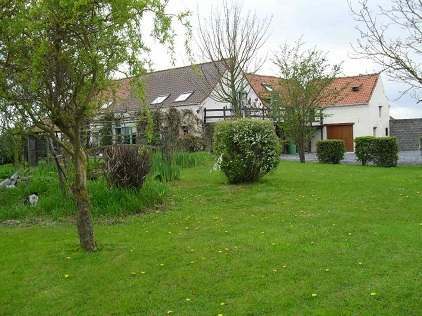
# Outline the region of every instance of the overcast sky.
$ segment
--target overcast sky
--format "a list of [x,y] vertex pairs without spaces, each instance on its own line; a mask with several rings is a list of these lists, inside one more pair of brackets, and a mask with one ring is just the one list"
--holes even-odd
[[[263,52],[270,56],[275,53],[280,45],[285,42],[293,42],[302,37],[306,44],[327,52],[331,63],[343,62],[343,71],[345,75],[352,75],[377,72],[379,68],[369,61],[359,60],[352,58],[352,52],[351,44],[355,42],[359,35],[355,27],[356,23],[351,15],[347,0],[258,0],[242,0],[244,10],[256,11],[257,15],[261,17],[272,17],[268,43],[263,47]],[[387,76],[382,76],[385,91],[391,105],[391,116],[398,118],[422,117],[422,104],[416,104],[416,100],[410,96],[405,96],[397,100],[404,86],[399,83],[391,81]],[[197,16],[209,16],[210,9],[223,1],[219,0],[170,0],[170,11],[177,11],[188,9],[192,12],[193,31],[197,30]],[[153,45],[152,57],[154,69],[162,69],[172,67],[170,60],[165,51],[157,45]],[[179,36],[177,41],[176,58],[176,66],[189,65],[189,60],[186,56],[183,46],[183,37]],[[259,73],[263,74],[276,75],[276,70],[269,59]],[[389,6],[391,1],[387,0],[370,0],[369,3]]]

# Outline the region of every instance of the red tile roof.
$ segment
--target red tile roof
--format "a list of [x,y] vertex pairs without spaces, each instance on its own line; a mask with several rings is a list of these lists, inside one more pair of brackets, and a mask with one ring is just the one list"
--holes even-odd
[[[328,106],[338,106],[357,105],[368,104],[372,95],[379,78],[379,73],[374,74],[360,75],[356,76],[342,77],[335,79],[331,85],[327,89],[336,88],[340,93],[335,104],[325,105]],[[271,93],[265,89],[265,85],[270,85],[274,91],[280,90],[282,86],[282,81],[280,78],[273,76],[267,76],[251,74],[247,74],[247,78],[253,89],[263,100],[270,98]],[[357,91],[354,91],[353,87],[357,87]]]

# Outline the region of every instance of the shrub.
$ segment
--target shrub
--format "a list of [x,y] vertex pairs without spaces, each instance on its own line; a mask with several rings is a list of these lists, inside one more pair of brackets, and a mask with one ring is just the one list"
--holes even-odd
[[375,137],[371,136],[365,136],[363,137],[359,137],[355,138],[355,153],[357,160],[361,162],[363,166],[364,165],[373,160],[373,144]]
[[278,140],[271,122],[267,121],[250,119],[240,119],[220,122],[215,126],[214,141],[216,154],[220,157],[218,161],[220,167],[227,177],[230,183],[254,182],[277,166],[279,162],[280,148]]
[[380,167],[393,167],[397,166],[398,156],[398,146],[397,141],[395,137],[378,137],[373,140],[372,150],[373,160],[376,165]]
[[337,140],[331,139],[333,140],[325,140],[317,142],[317,152],[318,160],[323,163],[330,163],[337,164],[344,158],[345,148],[343,140]]
[[178,140],[179,146],[178,146],[181,150],[189,152],[194,152],[201,151],[203,150],[205,146],[203,138],[198,136],[195,136],[191,134],[187,134],[185,135],[184,135]]
[[114,145],[107,147],[104,151],[104,170],[105,176],[109,185],[124,188],[141,188],[150,169],[150,154],[145,148],[134,145]]

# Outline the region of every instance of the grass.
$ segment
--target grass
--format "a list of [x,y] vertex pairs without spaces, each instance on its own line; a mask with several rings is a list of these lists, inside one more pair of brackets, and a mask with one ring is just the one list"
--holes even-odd
[[[0,221],[12,219],[16,220],[25,219],[31,219],[41,217],[45,218],[47,217],[56,220],[65,217],[73,216],[75,213],[75,206],[72,199],[64,196],[59,188],[56,170],[52,165],[40,164],[39,167],[31,169],[29,173],[31,180],[24,184],[18,185],[17,189],[0,189]],[[166,185],[149,177],[140,190],[134,190],[114,188],[110,188],[102,177],[97,180],[88,182],[88,187],[90,194],[93,217],[100,217],[121,216],[139,213],[158,205],[162,203],[168,190]],[[31,207],[23,203],[25,198],[34,192],[39,195],[39,201],[36,207]],[[12,169],[7,166],[0,168],[5,170]]]
[[51,226],[0,227],[0,314],[39,315],[164,315],[171,311],[176,315],[417,315],[422,309],[421,239],[422,233],[422,169],[418,167],[404,167],[389,169],[343,165],[300,164],[293,162],[282,162],[276,171],[253,185],[229,186],[220,173],[210,172],[211,164],[183,170],[180,180],[170,186],[166,212],[152,213],[145,216],[128,218],[125,223],[114,225],[96,224],[96,234],[101,250],[93,254],[86,254],[79,250],[75,228],[67,224]]

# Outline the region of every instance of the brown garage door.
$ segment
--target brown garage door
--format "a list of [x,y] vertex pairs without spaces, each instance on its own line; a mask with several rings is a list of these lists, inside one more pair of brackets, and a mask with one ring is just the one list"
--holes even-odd
[[342,125],[331,125],[327,126],[327,138],[330,139],[339,139],[344,140],[346,150],[350,152],[354,151],[353,150],[353,125],[351,124],[344,124]]

